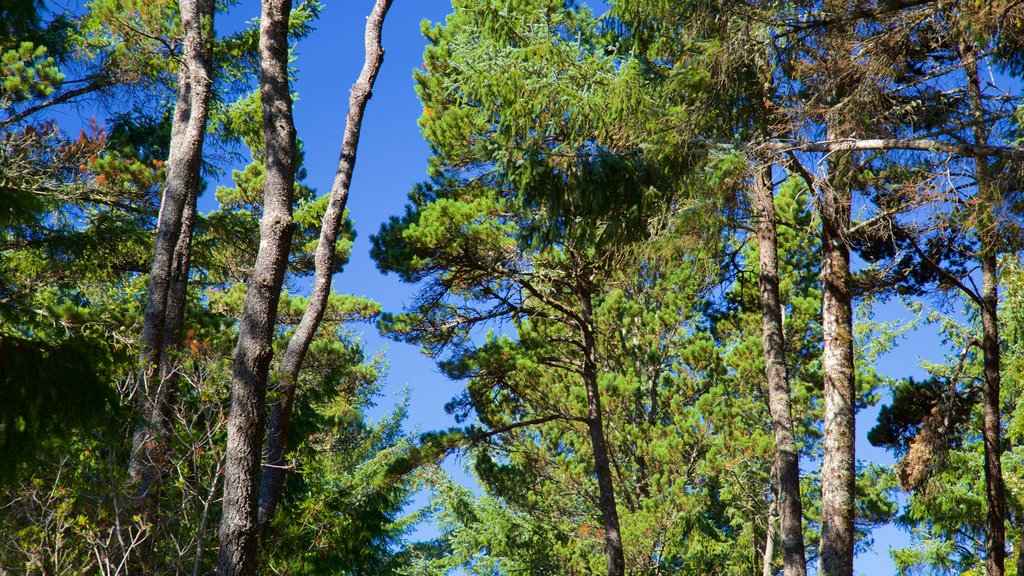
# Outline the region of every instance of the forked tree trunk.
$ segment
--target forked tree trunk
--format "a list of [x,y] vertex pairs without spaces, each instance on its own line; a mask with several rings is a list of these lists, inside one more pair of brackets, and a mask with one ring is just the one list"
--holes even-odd
[[595,473],[598,481],[599,497],[599,504],[604,532],[608,576],[625,576],[625,563],[608,449],[604,435],[602,408],[598,383],[597,352],[596,338],[593,329],[593,316],[591,291],[587,285],[580,285],[579,292],[581,307],[581,333],[584,348],[583,367],[583,381],[587,396],[588,408],[587,425],[594,457]]
[[[187,302],[187,290],[191,261],[191,247],[196,223],[198,194],[193,194],[185,204],[181,220],[182,226],[173,256],[170,288],[168,293],[166,321],[164,327],[164,341],[165,353],[161,355],[161,379],[173,382],[169,387],[173,393],[175,388],[173,384],[179,373],[177,369],[183,340],[182,330]],[[200,176],[198,169],[194,174],[193,190],[199,191]]]
[[180,344],[180,329],[183,319],[196,201],[199,191],[202,154],[211,91],[213,24],[215,4],[212,0],[180,0],[179,6],[184,36],[167,169],[167,178],[159,213],[141,342],[140,369],[134,392],[136,406],[142,420],[133,434],[133,449],[129,465],[130,474],[140,494],[146,494],[157,480],[167,437],[170,432],[170,415],[173,405],[173,382],[166,381],[163,368],[169,360],[169,349]]
[[771,166],[761,169],[755,184],[754,194],[760,269],[759,284],[762,315],[762,337],[768,393],[768,401],[774,429],[775,449],[774,469],[777,474],[778,514],[780,518],[780,532],[783,557],[783,573],[787,576],[803,576],[807,573],[802,530],[802,504],[800,490],[799,454],[795,438],[785,354],[785,345],[779,283],[777,223],[772,186]]
[[[158,370],[158,385],[155,395],[152,415],[149,419],[158,438],[169,438],[172,433],[174,412],[177,401],[181,362],[183,361],[184,347],[182,330],[187,302],[192,242],[195,227],[198,193],[187,201],[182,214],[179,238],[173,255],[170,285],[167,297],[164,331]],[[167,451],[165,442],[160,442],[148,453],[152,457]],[[194,188],[198,192],[199,174],[197,170]]]
[[[191,247],[197,213],[197,194],[187,202],[182,215],[182,227],[174,254],[170,289],[168,294],[166,320],[164,328],[163,345],[164,350],[160,358],[159,374],[160,384],[156,400],[159,413],[159,429],[163,435],[170,435],[174,408],[177,402],[178,384],[184,351],[182,330],[187,302],[189,276],[191,260]],[[199,174],[196,173],[196,188],[198,189]]]
[[359,77],[351,89],[348,112],[340,156],[315,255],[315,276],[310,300],[296,329],[289,342],[280,366],[277,387],[277,397],[272,406],[268,429],[266,450],[259,494],[259,516],[260,534],[264,533],[272,520],[281,495],[286,470],[284,466],[297,381],[305,356],[323,318],[329,298],[336,257],[335,250],[348,196],[353,172],[364,113],[384,57],[381,37],[384,20],[393,0],[377,0],[367,20],[365,32],[365,62]]
[[292,207],[297,151],[288,76],[288,23],[291,7],[291,0],[263,0],[259,43],[261,104],[266,155],[266,172],[264,184],[263,213],[260,223],[260,245],[250,279],[239,325],[239,334],[233,359],[231,407],[227,425],[228,438],[226,455],[218,572],[222,576],[246,576],[254,573],[258,554],[258,533],[257,510],[261,458],[264,430],[266,390],[278,305],[294,227]]

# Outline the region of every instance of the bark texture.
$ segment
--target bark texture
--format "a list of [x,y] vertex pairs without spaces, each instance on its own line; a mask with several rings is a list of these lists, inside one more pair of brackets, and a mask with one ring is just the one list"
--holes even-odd
[[794,140],[782,140],[765,143],[765,147],[777,152],[795,151],[829,153],[847,151],[892,151],[903,150],[946,153],[967,157],[976,157],[983,156],[1017,160],[1024,159],[1024,148],[1009,146],[1001,146],[981,144],[968,144],[921,138],[879,138],[861,139],[848,138],[814,142]]
[[594,455],[594,463],[599,489],[599,505],[604,531],[608,576],[625,576],[625,563],[609,456],[604,434],[602,409],[598,384],[597,347],[596,339],[593,329],[593,316],[591,291],[588,286],[582,284],[579,288],[581,307],[581,333],[584,351],[583,366],[583,379],[588,401],[587,426]]
[[336,257],[335,249],[350,189],[364,113],[384,58],[381,39],[383,24],[393,0],[377,0],[367,20],[365,32],[365,58],[362,70],[351,90],[342,146],[328,205],[323,218],[319,240],[315,255],[315,276],[310,300],[296,329],[288,344],[279,369],[279,376],[276,388],[277,397],[272,406],[268,429],[266,449],[259,493],[259,530],[263,534],[273,517],[281,495],[286,470],[284,466],[297,380],[305,356],[323,318],[329,298]]
[[157,479],[165,442],[170,430],[170,419],[174,398],[174,381],[168,379],[171,356],[170,349],[179,345],[187,290],[192,236],[200,181],[200,169],[211,92],[214,1],[210,0],[180,0],[179,7],[183,30],[183,44],[167,168],[167,179],[161,201],[142,333],[140,369],[134,393],[136,406],[143,419],[133,434],[133,449],[129,465],[130,474],[140,494],[146,494]]
[[[785,576],[803,576],[807,573],[802,530],[802,505],[800,491],[799,454],[795,438],[785,353],[785,345],[779,281],[777,224],[772,187],[771,168],[767,167],[759,173],[754,191],[760,271],[759,285],[762,314],[762,337],[768,393],[768,401],[774,429],[775,449],[774,469],[777,475],[778,514],[780,519],[781,546],[783,554],[783,572]],[[771,562],[766,550],[766,571]],[[769,525],[769,542],[772,529]]]
[[[817,190],[821,228],[821,262],[823,347],[822,358],[824,413],[823,457],[821,468],[822,499],[819,573],[823,576],[852,576],[854,551],[855,461],[855,385],[851,261],[850,248],[846,241],[851,222],[854,161],[851,152],[836,152],[826,157],[827,177]],[[821,113],[828,141],[850,137],[850,131],[856,129],[857,82],[862,81],[855,61],[850,59],[850,41],[856,25],[848,16],[852,3],[847,0],[825,0],[823,10],[837,19],[825,32],[822,41],[824,51],[821,66]]]
[[824,383],[824,451],[821,469],[822,495],[822,525],[820,545],[820,573],[824,576],[853,576],[855,477],[855,389],[853,325],[850,260],[850,251],[843,235],[849,229],[851,214],[851,191],[833,174],[830,184],[820,191],[820,209],[822,220],[821,276],[823,295],[822,309],[823,339],[822,368]]
[[1000,381],[1000,358],[997,310],[998,296],[997,292],[996,257],[993,252],[982,256],[983,283],[982,288],[982,314],[983,334],[982,345],[984,360],[983,426],[986,491],[988,507],[986,518],[987,532],[986,538],[987,568],[988,576],[1000,576],[1004,575],[1006,498],[1001,466]]
[[297,152],[288,77],[288,21],[292,5],[290,0],[263,0],[259,44],[261,103],[266,159],[263,206],[264,212],[260,224],[260,245],[247,289],[233,361],[231,406],[228,421],[228,439],[226,455],[218,572],[221,576],[247,576],[255,572],[258,549],[257,510],[260,468],[265,420],[266,389],[278,305],[294,227],[292,209]]
[[770,499],[766,519],[765,542],[762,557],[762,576],[771,576],[775,573],[773,563],[775,544],[775,525],[778,520],[778,510],[779,496],[777,482],[777,472],[774,465],[772,471],[769,477],[769,491]]
[[[1005,571],[1005,538],[1006,496],[1001,466],[1000,379],[1000,353],[998,317],[998,287],[997,266],[999,234],[994,214],[999,196],[992,180],[990,163],[987,156],[977,155],[974,160],[979,216],[977,220],[978,236],[981,246],[980,260],[982,272],[981,312],[983,332],[982,344],[984,373],[983,408],[983,430],[987,505],[986,524],[986,567],[988,576],[1002,576]],[[975,46],[965,42],[961,47],[961,54],[967,78],[976,145],[986,145],[989,137],[985,122],[986,117]]]

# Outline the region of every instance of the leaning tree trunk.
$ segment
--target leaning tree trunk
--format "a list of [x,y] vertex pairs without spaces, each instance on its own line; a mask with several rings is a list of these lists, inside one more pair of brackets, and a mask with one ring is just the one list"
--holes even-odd
[[261,535],[272,520],[281,494],[285,473],[284,465],[297,380],[304,358],[322,320],[327,306],[335,264],[335,249],[346,204],[355,163],[363,116],[384,57],[381,36],[384,20],[393,0],[377,0],[367,20],[365,32],[365,62],[359,77],[351,89],[349,107],[339,161],[322,224],[320,236],[315,256],[315,275],[311,297],[297,328],[290,340],[280,366],[277,388],[278,396],[272,407],[268,430],[265,460],[259,491],[259,523]]
[[759,282],[762,313],[762,334],[769,407],[773,423],[775,443],[775,458],[774,469],[777,473],[778,514],[780,518],[780,532],[783,557],[783,571],[786,576],[805,576],[806,570],[802,525],[802,504],[800,490],[799,454],[795,438],[785,355],[785,347],[779,283],[777,223],[772,188],[771,166],[760,171],[754,189],[754,197],[760,270]]
[[263,442],[266,390],[277,311],[293,230],[292,207],[297,151],[288,78],[288,24],[291,0],[263,0],[259,40],[260,88],[266,159],[263,206],[264,212],[260,222],[260,245],[250,279],[239,325],[239,333],[233,359],[231,406],[227,425],[228,438],[226,455],[218,572],[222,576],[246,576],[254,573],[258,550],[257,510],[261,454]]
[[[998,235],[994,214],[998,197],[992,178],[990,165],[987,157],[977,155],[974,159],[979,215],[977,234],[980,240],[982,276],[981,312],[983,331],[982,345],[984,370],[983,411],[983,431],[985,464],[984,471],[987,499],[986,532],[987,576],[1003,576],[1005,568],[1005,527],[1006,505],[1005,489],[1001,466],[1000,382],[1000,360],[998,316],[998,279],[997,275]],[[967,42],[960,48],[968,83],[968,92],[974,123],[975,145],[987,145],[988,132],[982,92],[978,69],[979,65],[976,48]]]
[[597,346],[594,329],[591,292],[589,287],[580,285],[579,291],[581,304],[581,332],[584,347],[583,368],[583,381],[587,396],[588,406],[587,426],[593,451],[594,463],[599,489],[599,504],[604,532],[608,576],[624,576],[625,570],[624,555],[610,463],[610,459],[604,434],[602,409],[598,381],[597,356]]
[[161,369],[168,358],[168,348],[178,345],[184,308],[196,200],[199,192],[202,152],[211,91],[214,2],[210,0],[180,0],[179,7],[184,35],[167,170],[167,178],[158,219],[154,252],[143,325],[139,374],[134,391],[136,406],[143,419],[133,434],[133,449],[129,465],[130,474],[140,494],[146,494],[157,479],[166,439],[170,432],[170,414],[174,397],[173,384],[165,379]]

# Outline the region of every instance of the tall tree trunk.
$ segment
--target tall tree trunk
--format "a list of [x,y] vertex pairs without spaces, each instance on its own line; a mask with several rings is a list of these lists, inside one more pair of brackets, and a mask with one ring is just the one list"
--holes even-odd
[[843,235],[850,225],[852,195],[849,187],[836,176],[837,170],[833,170],[833,177],[820,191],[820,209],[822,221],[821,276],[823,295],[822,308],[823,339],[822,368],[824,383],[824,451],[821,469],[822,495],[822,525],[819,551],[821,560],[820,573],[824,576],[853,576],[855,477],[855,389],[853,324],[850,261],[850,251]]
[[779,515],[779,493],[778,484],[777,461],[772,467],[769,477],[769,505],[766,517],[766,521],[765,542],[762,557],[762,576],[773,576],[774,572],[773,567],[773,561],[775,545],[775,523]]
[[[167,296],[162,351],[159,357],[158,378],[158,386],[155,392],[153,412],[148,420],[157,438],[168,438],[172,433],[174,411],[177,401],[180,366],[184,350],[182,329],[187,301],[189,276],[191,259],[191,248],[197,213],[197,204],[198,194],[193,194],[186,203],[182,213],[180,234],[173,254],[170,284]],[[161,455],[168,449],[164,442],[157,442],[158,449],[150,450],[150,456]],[[200,174],[196,171],[194,189],[198,191]]]
[[[827,180],[817,189],[821,227],[821,267],[823,330],[822,368],[824,385],[824,419],[823,456],[821,468],[822,500],[819,573],[823,576],[852,576],[854,551],[855,461],[855,382],[851,267],[850,250],[845,238],[851,224],[853,153],[828,156]],[[822,115],[829,140],[847,136],[848,109],[855,105],[850,99],[857,74],[851,74],[850,42],[855,26],[847,17],[848,10],[854,3],[849,0],[825,0],[824,13],[837,20],[825,30],[822,93],[828,108]]]
[[304,358],[322,320],[330,294],[336,254],[335,249],[351,183],[364,113],[384,57],[381,37],[384,20],[393,0],[377,0],[367,20],[365,31],[365,58],[362,70],[351,91],[341,152],[315,255],[315,276],[311,297],[298,326],[290,340],[279,369],[276,400],[272,406],[268,430],[265,460],[259,491],[259,516],[260,534],[264,533],[272,519],[281,494],[285,473],[284,465],[297,380]]
[[[178,382],[180,375],[180,366],[184,351],[182,329],[187,301],[191,254],[191,247],[197,213],[197,195],[193,195],[186,204],[182,216],[182,227],[174,253],[170,289],[168,293],[163,340],[163,352],[160,357],[159,376],[160,385],[157,392],[156,403],[159,414],[159,431],[165,436],[171,433],[171,424],[178,391]],[[195,187],[198,191],[199,175],[197,171]]]
[[[998,312],[997,244],[999,235],[994,215],[999,195],[992,180],[990,165],[987,156],[976,156],[974,161],[979,215],[977,232],[981,247],[980,259],[982,268],[981,314],[983,329],[982,347],[984,368],[983,427],[986,491],[987,500],[986,533],[987,576],[1003,576],[1005,561],[1005,525],[1006,507],[1005,490],[1001,467],[1000,383],[1000,362]],[[965,42],[961,47],[961,55],[968,82],[968,90],[974,124],[975,145],[987,145],[988,133],[983,97],[979,75],[977,52],[973,45]]]
[[[175,354],[180,353],[183,342],[182,329],[187,301],[187,290],[191,260],[191,246],[196,222],[198,194],[193,194],[185,205],[182,214],[180,235],[173,254],[171,281],[167,299],[163,339],[165,351],[161,356],[161,364],[160,373],[163,381],[175,381],[178,374],[177,366],[179,358]],[[194,188],[198,190],[200,183],[200,174],[196,170]],[[173,392],[174,386],[168,386]]]
[[597,345],[594,331],[591,289],[582,283],[579,288],[581,306],[581,332],[584,347],[583,370],[583,379],[588,401],[588,412],[587,425],[594,456],[594,463],[599,489],[599,503],[604,531],[608,576],[624,576],[625,570],[624,555],[609,456],[603,430],[603,418],[598,381],[597,356]]
[[993,250],[982,256],[983,283],[982,288],[982,314],[983,334],[982,346],[984,361],[983,426],[986,490],[988,505],[986,521],[987,527],[986,547],[987,551],[987,576],[1000,576],[1004,575],[1005,549],[1005,526],[1006,504],[1004,484],[1001,467],[1000,382],[1000,365],[999,332],[997,314],[998,299],[997,288],[997,259]]
[[802,525],[802,504],[800,490],[799,454],[795,438],[785,355],[785,345],[779,283],[777,225],[772,186],[771,166],[760,170],[754,192],[760,271],[759,282],[762,317],[762,336],[770,413],[772,417],[776,450],[774,468],[777,472],[778,509],[783,555],[783,571],[786,576],[805,576],[806,570]]
[[218,568],[220,576],[246,576],[254,573],[258,552],[258,530],[257,513],[260,466],[264,431],[266,388],[279,300],[294,226],[292,211],[297,152],[288,77],[288,22],[292,4],[290,0],[263,0],[259,42],[261,103],[266,157],[266,174],[264,183],[263,216],[260,222],[260,245],[246,294],[233,361],[231,406],[227,428],[228,434]]
[[133,436],[133,449],[129,465],[130,474],[141,494],[146,494],[157,479],[164,443],[170,431],[170,414],[173,401],[173,382],[166,382],[161,367],[168,358],[168,348],[178,345],[183,316],[196,202],[199,191],[202,154],[211,91],[213,24],[215,4],[212,0],[180,0],[179,7],[183,30],[183,49],[178,73],[179,79],[173,119],[166,182],[159,212],[141,344],[140,371],[134,392],[136,405],[142,419]]

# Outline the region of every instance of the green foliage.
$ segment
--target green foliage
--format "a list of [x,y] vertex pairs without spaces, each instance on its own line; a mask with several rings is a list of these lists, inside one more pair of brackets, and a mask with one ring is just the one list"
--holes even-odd
[[409,450],[410,442],[402,429],[408,402],[402,403],[376,423],[370,422],[365,413],[380,393],[385,367],[380,355],[364,362],[361,348],[351,341],[338,344],[325,337],[310,349],[310,376],[303,377],[292,436],[304,439],[292,454],[297,473],[289,477],[281,509],[268,537],[266,553],[268,568],[276,573],[369,575],[374,574],[396,574],[406,561],[405,538],[422,519],[423,511],[406,513],[412,493],[422,484],[418,474],[392,474],[393,465]]
[[40,29],[40,13],[43,3],[39,0],[11,0],[0,7],[0,45],[0,49],[6,49],[10,41],[15,38],[21,38],[25,32]]
[[683,176],[695,173],[697,160],[687,154],[653,156],[644,132],[634,129],[633,117],[642,118],[658,104],[648,100],[652,83],[629,67],[619,71],[619,60],[612,57],[591,13],[574,3],[537,0],[510,2],[459,1],[443,26],[423,27],[430,44],[424,55],[424,69],[415,76],[424,111],[420,123],[434,153],[428,173],[436,179],[467,176],[493,187],[502,197],[531,208],[536,217],[522,230],[523,241],[539,243],[571,241],[580,246],[593,245],[595,250],[650,236],[649,220],[688,196],[679,184]]
[[[3,58],[0,85],[0,255],[0,451],[2,455],[0,572],[118,573],[128,566],[145,573],[202,573],[212,569],[215,555],[232,354],[247,275],[257,244],[263,172],[255,58],[258,23],[215,43],[214,104],[202,175],[216,175],[240,145],[248,146],[252,165],[235,173],[235,186],[217,191],[221,209],[198,217],[182,346],[166,355],[178,378],[170,434],[157,440],[163,443],[160,485],[142,507],[127,477],[134,412],[131,402],[154,227],[170,144],[171,114],[181,32],[176,3],[94,1],[73,17],[77,26],[56,51],[26,43],[9,47],[0,30]],[[366,415],[384,382],[382,357],[367,358],[351,323],[376,319],[381,305],[353,295],[331,294],[325,318],[307,355],[293,416],[294,467],[265,556],[266,564],[290,573],[383,574],[401,567],[407,534],[422,518],[405,510],[420,481],[412,471],[392,472],[412,444],[402,429],[404,404],[377,423]],[[87,72],[116,97],[97,105],[97,115],[75,140],[50,123],[45,98],[62,97],[61,69]],[[296,190],[296,231],[288,281],[310,275],[326,199],[300,183]],[[281,353],[308,300],[300,295],[284,294],[274,351]],[[321,6],[308,1],[291,12],[293,38],[306,36]],[[335,273],[347,262],[355,231],[346,217],[338,244]]]
[[52,344],[24,339],[0,332],[0,454],[3,464],[0,468],[0,482],[10,482],[22,466],[33,459],[39,449],[52,449],[51,444],[63,442],[76,430],[116,425],[116,398],[110,383],[113,360],[107,347],[100,342],[79,337]]
[[[265,572],[279,574],[591,574],[604,569],[604,541],[584,379],[583,331],[592,337],[604,426],[629,573],[751,574],[779,567],[761,556],[773,534],[772,424],[766,403],[757,258],[743,194],[766,148],[749,145],[771,138],[810,138],[832,121],[861,135],[892,137],[925,133],[969,141],[966,91],[936,88],[964,68],[961,42],[973,42],[1007,75],[1020,72],[1020,16],[1011,5],[995,35],[989,9],[969,3],[912,4],[921,18],[910,23],[888,2],[847,41],[872,48],[832,70],[823,45],[843,28],[820,18],[816,3],[617,0],[598,18],[581,2],[557,0],[455,0],[444,24],[423,26],[428,46],[414,81],[424,109],[419,123],[432,152],[426,182],[413,189],[405,214],[391,218],[372,239],[376,265],[420,289],[407,309],[386,313],[370,299],[334,293],[299,377],[284,498],[261,553]],[[166,356],[180,380],[165,449],[165,476],[142,514],[127,479],[131,403],[154,223],[165,174],[182,31],[176,2],[169,0],[93,0],[74,13],[52,13],[36,0],[9,0],[0,5],[0,453],[0,573],[113,573],[135,561],[145,573],[205,573],[214,565],[232,351],[258,237],[265,160],[258,91],[258,21],[217,39],[211,21],[203,23],[215,57],[212,110],[202,174],[211,180],[231,169],[232,183],[216,188],[217,209],[197,218],[183,346]],[[868,438],[904,459],[895,469],[860,463],[857,472],[857,549],[871,545],[870,528],[895,519],[911,533],[915,546],[892,552],[899,571],[981,574],[985,519],[978,352],[931,366],[926,380],[886,380],[872,368],[879,354],[894,350],[907,328],[873,321],[871,305],[891,292],[926,296],[956,284],[927,266],[929,257],[966,283],[981,241],[977,198],[936,200],[925,216],[905,209],[952,177],[958,194],[970,188],[968,163],[867,153],[847,156],[842,182],[878,211],[845,238],[867,264],[856,277],[861,316],[855,328],[858,408],[872,404],[886,385],[893,395]],[[776,197],[787,366],[804,477],[805,540],[813,544],[820,532],[820,482],[813,466],[822,453],[821,295],[815,185],[828,171],[797,175],[800,155],[778,159]],[[411,438],[403,428],[406,401],[375,421],[368,417],[387,373],[382,353],[369,358],[352,323],[375,321],[391,337],[419,345],[466,388],[446,406],[459,426]],[[1024,278],[1013,241],[1001,242],[1004,453],[1012,542],[1020,543],[1024,496],[1024,413],[1019,409],[1024,361]],[[272,352],[279,358],[308,301],[296,288],[310,274],[327,199],[303,183],[300,169],[293,207],[296,225]],[[912,448],[938,413],[949,414],[923,468],[924,480],[899,509],[894,502]],[[992,230],[1018,237],[1019,180],[1012,162],[992,161],[1003,197]],[[76,137],[57,128],[49,101],[96,94],[96,116]],[[995,143],[1019,141],[1014,95],[984,94]],[[933,316],[951,346],[964,347],[977,331],[975,315]],[[436,467],[440,458],[462,447],[480,492],[458,485]],[[308,36],[323,5],[310,0],[291,11],[291,41]],[[355,226],[345,217],[334,272],[341,272],[351,252]],[[433,517],[440,533],[430,542],[411,542],[414,528]],[[431,506],[414,510],[412,495],[429,488]],[[848,82],[852,92],[832,103],[836,77]]]
[[[718,574],[750,570],[750,556],[736,552],[755,548],[766,512],[764,465],[772,445],[763,434],[755,453],[747,442],[750,427],[736,423],[750,411],[721,400],[735,397],[713,338],[701,321],[701,291],[721,280],[711,271],[718,263],[705,252],[717,203],[713,195],[698,196],[712,187],[733,187],[746,166],[738,154],[721,154],[698,170],[689,155],[653,156],[626,114],[643,108],[651,79],[611,58],[590,14],[565,3],[526,2],[492,6],[487,2],[463,2],[441,27],[426,28],[425,70],[416,77],[425,112],[420,124],[434,151],[431,182],[413,190],[406,214],[387,223],[373,239],[378,266],[422,287],[417,301],[403,314],[384,315],[382,327],[395,337],[422,345],[452,378],[467,379],[467,390],[447,406],[459,421],[477,420],[466,432],[479,443],[473,451],[474,471],[486,494],[480,499],[444,483],[436,492],[444,530],[440,546],[452,557],[418,564],[414,573],[443,573],[460,566],[472,573],[591,573],[603,566],[603,535],[597,512],[592,447],[581,425],[588,405],[580,379],[579,309],[591,300],[607,441],[611,452],[628,566],[639,574],[685,566]],[[654,238],[649,248],[637,241]]]
[[[914,466],[907,447],[920,440],[923,423],[933,410],[949,424],[937,441],[929,446],[927,466],[922,483],[907,494],[907,503],[896,521],[911,533],[914,545],[890,552],[898,569],[914,573],[963,574],[983,574],[985,570],[984,535],[987,505],[984,493],[981,389],[982,359],[979,351],[968,345],[968,353],[962,356],[949,354],[946,363],[926,364],[931,376],[926,382],[902,381],[894,388],[891,405],[883,407],[878,423],[869,436],[873,443],[883,445],[902,458],[899,467]],[[1017,286],[1022,279],[1018,257],[1008,257],[1001,262],[1001,279],[1006,285],[1006,298],[999,310],[1005,345],[1002,357],[1002,394],[1004,437],[1002,458],[1010,520],[1007,524],[1007,541],[1020,542],[1020,524],[1011,520],[1022,515],[1022,497],[1021,438],[1020,383],[1021,351],[1018,331],[1023,311]],[[979,331],[979,322],[973,305],[965,303],[966,311],[963,318],[933,316],[942,322],[941,329],[950,345],[961,348]]]
[[59,70],[53,58],[46,55],[48,49],[44,46],[37,46],[27,41],[21,43],[17,48],[0,52],[0,77],[3,81],[0,85],[0,107],[5,108],[12,104],[32,98],[38,98],[47,96],[60,87],[64,76]]
[[[249,264],[255,261],[259,235],[259,221],[262,215],[262,188],[265,171],[261,149],[253,149],[254,161],[241,170],[233,170],[234,187],[218,186],[215,194],[221,207],[202,216],[195,242],[200,251],[199,266],[207,271],[210,281],[217,283],[246,282]],[[303,168],[297,176],[293,204],[293,216],[296,226],[292,241],[289,262],[289,273],[297,277],[312,275],[315,267],[314,254],[319,240],[320,226],[330,198],[326,195],[317,197],[315,191],[300,182],[306,175]],[[335,273],[340,273],[348,260],[355,235],[354,228],[346,213],[335,249]]]

